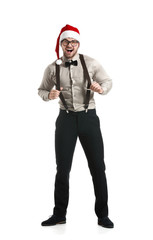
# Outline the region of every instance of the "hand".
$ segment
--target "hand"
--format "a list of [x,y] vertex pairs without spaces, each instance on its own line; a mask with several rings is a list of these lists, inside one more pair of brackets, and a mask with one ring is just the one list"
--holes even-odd
[[50,100],[57,99],[59,96],[60,92],[63,88],[64,87],[60,87],[60,91],[58,90],[54,90],[56,89],[51,90],[48,96],[48,97]]
[[100,83],[94,82],[90,85],[90,89],[94,91],[95,92],[102,93],[103,91],[103,90],[99,84]]

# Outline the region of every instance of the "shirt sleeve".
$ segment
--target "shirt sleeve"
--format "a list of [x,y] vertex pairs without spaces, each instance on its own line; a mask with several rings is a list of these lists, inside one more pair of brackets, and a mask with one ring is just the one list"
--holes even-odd
[[52,77],[53,77],[51,73],[50,67],[49,66],[45,69],[42,81],[40,87],[38,89],[38,95],[45,101],[49,101],[50,99],[49,100],[48,96],[51,90],[54,86],[55,84]]
[[98,94],[104,95],[106,94],[111,90],[112,86],[112,80],[109,75],[108,75],[104,69],[101,65],[101,64],[96,61],[94,63],[94,71],[93,80],[100,84],[101,88],[102,86],[103,92]]

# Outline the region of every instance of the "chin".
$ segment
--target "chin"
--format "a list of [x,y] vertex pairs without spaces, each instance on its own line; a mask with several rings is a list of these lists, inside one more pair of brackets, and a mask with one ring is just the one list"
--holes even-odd
[[66,58],[70,59],[74,57],[76,54],[76,52],[71,54],[70,55],[66,53],[64,54]]

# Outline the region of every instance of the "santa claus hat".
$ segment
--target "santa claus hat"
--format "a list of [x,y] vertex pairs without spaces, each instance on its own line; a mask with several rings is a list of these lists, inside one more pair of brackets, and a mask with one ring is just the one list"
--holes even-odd
[[61,41],[66,38],[73,38],[79,41],[80,41],[80,33],[78,29],[72,26],[68,25],[66,25],[66,26],[62,28],[60,33],[57,39],[57,41],[55,50],[57,55],[58,60],[55,62],[60,65],[62,61],[59,58],[59,48],[61,44]]

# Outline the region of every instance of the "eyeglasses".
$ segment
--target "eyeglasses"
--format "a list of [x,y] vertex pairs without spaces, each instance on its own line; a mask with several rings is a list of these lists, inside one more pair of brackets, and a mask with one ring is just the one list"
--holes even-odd
[[80,42],[76,40],[69,41],[66,39],[64,39],[61,43],[65,46],[69,45],[70,42],[73,47],[78,46],[76,45]]

